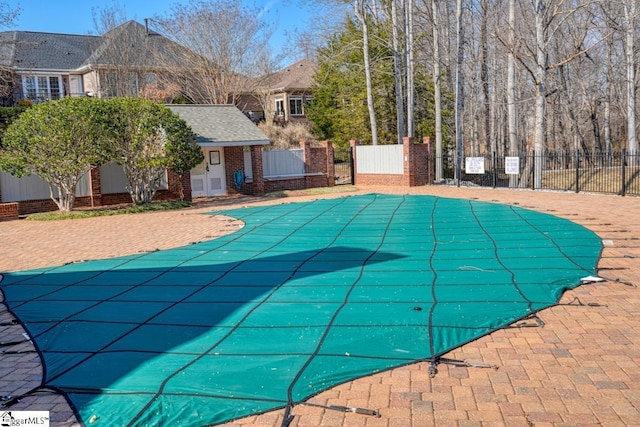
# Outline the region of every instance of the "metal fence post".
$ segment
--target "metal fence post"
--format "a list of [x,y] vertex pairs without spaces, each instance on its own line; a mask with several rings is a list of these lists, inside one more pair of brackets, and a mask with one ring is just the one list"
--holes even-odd
[[493,178],[493,188],[495,189],[497,186],[497,159],[495,151],[493,152],[492,153],[492,158]]
[[627,157],[627,153],[625,148],[622,149],[621,168],[621,180],[622,178],[621,187],[621,191],[620,195],[625,197],[626,191],[626,169]]
[[580,162],[579,154],[579,150],[577,148],[575,151],[575,192],[579,194],[579,176],[580,166],[579,162]]
[[350,174],[350,183],[351,185],[355,185],[355,174],[354,153],[354,148],[350,145],[348,154],[349,154]]

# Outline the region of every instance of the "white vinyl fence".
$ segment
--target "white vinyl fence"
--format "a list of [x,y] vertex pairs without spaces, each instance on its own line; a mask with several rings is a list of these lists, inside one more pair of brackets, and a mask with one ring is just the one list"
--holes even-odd
[[[128,192],[126,188],[127,182],[125,174],[122,166],[115,163],[108,163],[108,164],[100,166],[100,172],[101,194],[113,194],[126,193]],[[166,172],[159,189],[168,189]]]
[[127,192],[126,187],[127,181],[122,166],[115,163],[109,163],[100,167],[101,191],[102,194],[118,194]]
[[[47,183],[36,175],[32,175],[18,179],[8,173],[0,172],[0,186],[1,202],[12,202],[50,199],[49,188]],[[101,189],[101,194],[110,194],[127,193],[126,186],[126,178],[122,166],[114,163],[111,163],[100,167]],[[76,189],[76,196],[87,196],[91,195],[90,179],[90,174],[86,173],[81,178]],[[160,188],[161,189],[168,189],[166,173]]]
[[[293,178],[305,176],[305,167],[302,149],[294,149],[292,150],[266,150],[262,152],[263,171],[264,179]],[[251,164],[251,152],[244,151],[244,158],[245,173],[248,179],[253,179],[253,174]]]
[[[48,184],[38,176],[33,174],[22,178],[17,178],[5,172],[0,172],[0,193],[2,198],[1,202],[7,203],[12,202],[49,199],[50,195]],[[86,196],[90,195],[90,179],[89,174],[85,174],[80,180],[76,189],[76,196]],[[57,192],[53,193],[57,196]]]
[[396,145],[357,146],[356,147],[356,169],[358,173],[367,174],[404,174],[403,155],[403,145],[399,144]]

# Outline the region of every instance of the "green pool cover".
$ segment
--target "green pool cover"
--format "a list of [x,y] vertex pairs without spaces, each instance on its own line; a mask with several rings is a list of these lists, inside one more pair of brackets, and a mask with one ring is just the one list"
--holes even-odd
[[218,212],[245,221],[245,227],[231,235],[177,249],[5,274],[0,284],[7,305],[26,328],[42,358],[44,369],[42,387],[62,392],[86,426],[199,426],[220,424],[245,416],[285,407],[287,411],[317,393],[344,382],[417,361],[433,360],[453,349],[556,304],[564,291],[578,286],[582,277],[594,274],[602,243],[594,233],[570,221],[512,206],[426,196],[372,195],[257,207]]

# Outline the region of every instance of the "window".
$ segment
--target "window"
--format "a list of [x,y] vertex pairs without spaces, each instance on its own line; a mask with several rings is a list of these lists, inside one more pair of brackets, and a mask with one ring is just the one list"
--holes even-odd
[[284,115],[284,100],[282,99],[276,99],[275,102],[275,111],[276,115],[280,115],[278,116]]
[[137,73],[133,72],[103,71],[101,74],[101,83],[100,87],[101,91],[101,97],[107,98],[119,96],[138,96],[138,77]]
[[25,76],[23,79],[23,92],[24,98],[36,103],[44,101],[60,99],[62,95],[62,91],[61,76]]
[[153,84],[157,83],[158,79],[156,74],[154,73],[145,73],[144,77],[145,83],[146,84]]
[[134,97],[138,95],[138,77],[137,73],[133,72],[129,72],[127,78],[128,78],[127,85],[127,93],[123,95],[126,96],[132,96]]
[[293,115],[303,115],[303,101],[301,97],[297,98],[292,98],[289,100],[290,114]]
[[69,87],[70,95],[73,96],[79,96],[83,94],[83,92],[84,94],[82,77],[77,75],[71,75],[69,78]]
[[114,71],[110,71],[102,73],[102,79],[100,87],[101,91],[101,96],[106,98],[113,97],[117,96],[117,75]]

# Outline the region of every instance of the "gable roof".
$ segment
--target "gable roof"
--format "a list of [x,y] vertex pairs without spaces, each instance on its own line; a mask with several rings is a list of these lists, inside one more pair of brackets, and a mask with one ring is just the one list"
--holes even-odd
[[0,33],[0,66],[23,69],[60,70],[73,70],[81,67],[90,54],[91,48],[99,37],[95,36],[48,33],[25,31],[8,31]]
[[111,30],[99,38],[99,43],[95,45],[90,55],[86,60],[84,65],[109,65],[120,66],[125,62],[128,67],[148,67],[159,68],[169,66],[178,67],[182,64],[172,59],[178,50],[185,49],[166,37],[135,21],[130,20]]
[[305,59],[295,63],[276,72],[269,76],[270,86],[272,89],[277,90],[288,91],[298,89],[309,89],[313,83],[313,76],[317,69],[317,65],[312,61]]
[[180,104],[172,104],[166,106],[180,116],[191,128],[196,135],[197,143],[203,146],[234,146],[257,145],[266,145],[270,143],[269,139],[261,130],[234,105],[202,105]]
[[[107,65],[126,65],[132,67],[161,67],[172,66],[169,54],[180,48],[176,43],[156,32],[148,29],[140,23],[132,20],[124,23],[101,36],[61,34],[25,31],[12,31],[0,32],[0,66],[18,69],[79,71],[84,67]],[[154,52],[164,54],[161,60]],[[121,46],[127,46],[124,51]]]

